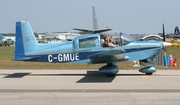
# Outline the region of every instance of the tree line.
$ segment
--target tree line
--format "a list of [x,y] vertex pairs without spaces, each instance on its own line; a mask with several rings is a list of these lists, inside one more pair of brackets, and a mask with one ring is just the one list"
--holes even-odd
[[[15,36],[15,33],[2,33],[3,36]],[[170,35],[174,35],[174,33],[168,33],[167,35],[166,33],[166,38],[169,38]],[[79,34],[89,34],[86,32],[76,32]],[[164,35],[161,33],[156,34],[162,37]],[[38,33],[34,33],[35,36],[38,37]],[[138,35],[142,35],[140,34],[135,34]],[[134,34],[133,33],[133,35],[134,35]]]

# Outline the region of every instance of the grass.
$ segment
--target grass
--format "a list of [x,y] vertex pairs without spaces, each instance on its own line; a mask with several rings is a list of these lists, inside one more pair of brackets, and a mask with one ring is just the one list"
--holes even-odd
[[[87,69],[94,69],[96,70],[104,65],[106,65],[105,64],[83,65],[72,64],[52,63],[33,62],[18,61],[14,61],[14,49],[15,47],[11,46],[13,47],[0,47],[0,69],[5,69],[9,70],[18,69],[36,69],[47,70],[51,70],[58,69],[56,70],[67,69],[72,69],[70,70],[76,69],[80,70]],[[124,69],[131,70],[135,69],[136,70],[140,69],[142,67],[132,67],[132,62],[119,62],[117,64],[119,68],[120,69]],[[171,54],[178,59],[180,58],[180,47],[175,47],[175,46],[167,49],[167,55]],[[180,68],[180,67],[169,67],[167,68],[163,66],[160,66],[156,68],[159,69],[165,69],[172,70],[170,69],[179,70]],[[179,62],[178,65],[180,65]]]

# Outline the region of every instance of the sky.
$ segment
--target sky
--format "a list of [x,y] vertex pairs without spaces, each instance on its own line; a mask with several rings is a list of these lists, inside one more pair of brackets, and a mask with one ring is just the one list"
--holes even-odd
[[15,22],[24,20],[28,20],[34,32],[40,33],[49,32],[78,32],[72,29],[77,28],[92,29],[93,25],[92,24],[92,6],[94,6],[96,11],[97,19],[99,28],[109,27],[113,29],[119,30],[125,33],[130,34],[155,34],[162,33],[162,25],[164,22],[165,28],[165,33],[173,33],[175,26],[180,26],[180,0],[0,0],[0,33],[15,33]]

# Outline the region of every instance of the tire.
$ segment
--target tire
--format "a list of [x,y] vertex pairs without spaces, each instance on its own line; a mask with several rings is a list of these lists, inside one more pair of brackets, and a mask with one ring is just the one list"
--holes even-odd
[[152,75],[154,73],[146,73],[146,75]]

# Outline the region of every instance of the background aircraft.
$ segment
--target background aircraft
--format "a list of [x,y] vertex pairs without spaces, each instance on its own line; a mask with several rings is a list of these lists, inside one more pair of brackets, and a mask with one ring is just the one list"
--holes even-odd
[[[100,38],[100,34],[94,34],[84,35],[77,37],[72,41],[67,42],[47,43],[38,43],[35,37],[30,25],[28,21],[18,21],[20,22],[16,22],[16,35],[15,56],[15,60],[20,61],[27,61],[42,62],[61,63],[65,63],[86,64],[97,64],[102,63],[107,64],[99,69],[99,72],[108,76],[115,76],[118,72],[119,70],[117,65],[114,65],[118,62],[130,61],[137,60],[142,60],[150,58],[152,58],[160,52],[160,51],[169,46],[171,46],[171,43],[164,42],[160,41],[155,42],[143,41],[136,41],[131,37],[122,33],[121,36],[122,42],[127,42],[122,45],[117,47],[102,47],[101,45]],[[152,66],[149,66],[144,68],[140,69],[140,72],[145,73],[148,75],[150,75],[156,71],[156,68]]]
[[178,46],[180,46],[180,32],[178,26],[176,26],[174,30],[174,35],[170,35],[167,37],[169,37],[171,41],[170,41],[173,45]]
[[176,26],[174,30],[174,35],[169,35],[170,38],[176,38],[180,39],[180,32],[178,26]]
[[5,38],[1,33],[0,36],[0,46],[9,46],[13,44],[14,42],[14,40],[10,38]]
[[9,38],[5,38],[1,33],[0,36],[0,41],[13,41],[13,39]]
[[99,29],[98,26],[96,15],[95,11],[95,7],[92,6],[93,10],[92,10],[93,24],[93,29],[92,30],[88,29],[76,28],[73,29],[76,30],[90,33],[101,33],[112,30],[111,28]]
[[109,28],[103,29],[99,29],[98,25],[97,18],[95,10],[95,7],[92,6],[92,10],[93,24],[93,30],[85,29],[78,28],[74,28],[74,30],[83,31],[83,32],[96,33],[100,33],[102,39],[105,37],[109,36],[113,36],[114,40],[115,38],[115,43],[118,43],[122,40],[120,38],[121,34],[120,36],[121,31]]
[[93,10],[92,10],[93,24],[93,29],[92,30],[88,29],[76,28],[73,29],[76,30],[77,30],[89,33],[100,33],[112,30],[111,28],[99,29],[98,26],[96,15],[95,11],[95,7],[92,6]]

